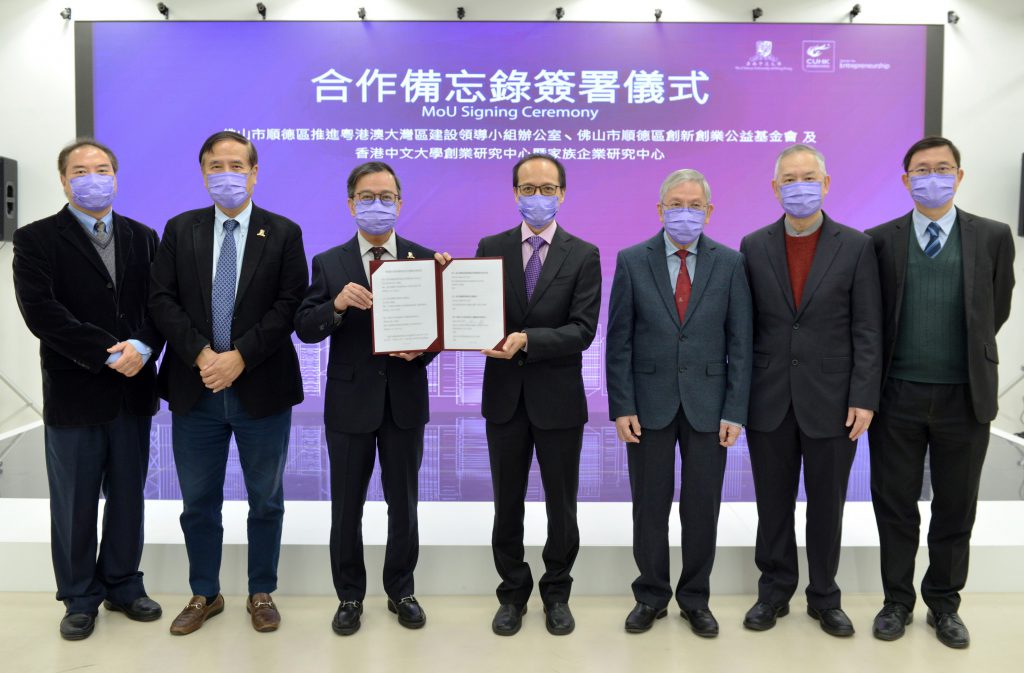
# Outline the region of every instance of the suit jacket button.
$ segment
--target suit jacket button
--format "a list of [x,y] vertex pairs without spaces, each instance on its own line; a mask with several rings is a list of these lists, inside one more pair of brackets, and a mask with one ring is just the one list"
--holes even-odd
[[379,370],[378,372],[380,376],[386,376],[386,372],[383,370]]
[[679,339],[680,341],[684,341],[686,340],[686,336],[682,334],[680,334]]
[[794,366],[798,366],[799,362],[797,359],[793,359],[791,364]]
[[107,289],[111,289],[113,288],[113,284],[110,282],[109,281],[106,285]]
[[517,365],[519,366],[523,366],[524,365],[524,361],[521,359],[517,361]]
[[793,328],[794,330],[798,330],[800,326],[799,323],[794,323]]
[[686,367],[684,366],[680,366],[678,369],[679,373],[685,373],[686,369]]

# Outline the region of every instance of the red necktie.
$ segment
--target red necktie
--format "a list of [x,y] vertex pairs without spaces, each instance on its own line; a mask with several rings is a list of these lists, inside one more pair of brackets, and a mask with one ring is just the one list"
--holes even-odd
[[691,292],[691,282],[686,265],[686,258],[689,253],[684,249],[680,249],[675,253],[680,259],[680,269],[676,279],[675,296],[676,304],[681,324],[684,320]]

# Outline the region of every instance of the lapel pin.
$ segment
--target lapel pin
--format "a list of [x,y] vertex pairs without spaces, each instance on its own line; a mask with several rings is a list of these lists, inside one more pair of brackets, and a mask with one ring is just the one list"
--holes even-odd
[[409,251],[411,252],[408,252],[407,257],[409,259],[415,259],[413,252]]
[[264,229],[261,228],[258,232],[257,235],[259,237],[265,238],[266,237],[266,233]]

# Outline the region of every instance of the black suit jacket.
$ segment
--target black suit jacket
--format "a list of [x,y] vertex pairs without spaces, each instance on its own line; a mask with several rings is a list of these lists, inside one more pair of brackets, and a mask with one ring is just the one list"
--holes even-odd
[[[150,267],[159,243],[156,232],[138,222],[113,213],[116,284],[82,226],[67,206],[55,215],[19,228],[14,235],[14,284],[18,304],[29,330],[40,339],[45,423],[55,426],[81,426],[105,423],[114,419],[122,409],[133,415],[152,416],[160,406],[156,391],[155,365],[164,341],[147,314]],[[133,377],[126,377],[106,367],[107,348],[133,337],[152,348],[153,353],[145,367]]]
[[530,422],[543,430],[582,426],[589,419],[582,377],[582,352],[590,346],[595,335],[601,302],[601,274],[599,252],[595,246],[572,235],[558,225],[531,300],[527,303],[522,254],[521,226],[480,240],[476,257],[500,257],[504,259],[506,333],[526,331],[528,352],[519,352],[510,360],[487,358],[483,379],[482,414],[489,422],[504,423],[511,419],[522,395]]
[[[429,420],[429,410],[426,366],[437,353],[426,353],[410,362],[388,355],[373,355],[371,312],[353,308],[347,309],[336,323],[333,300],[349,282],[354,282],[369,288],[359,249],[358,237],[354,237],[347,242],[314,256],[312,264],[312,282],[295,318],[295,331],[304,343],[316,343],[331,337],[324,408],[324,424],[328,430],[347,433],[368,433],[377,430],[382,423],[386,397],[390,403],[393,420],[397,426],[407,429],[425,425]],[[433,259],[434,252],[396,235],[397,258]]]
[[[300,227],[288,219],[253,205],[238,285],[231,333],[233,345],[244,359],[245,369],[232,385],[247,413],[260,418],[279,412],[302,401],[303,397],[298,360],[291,339],[295,312],[309,283]],[[202,349],[212,341],[211,295],[212,291],[214,207],[180,213],[167,223],[153,269],[150,307],[155,323],[167,339],[168,349],[159,373],[160,390],[173,412],[186,413],[198,402],[205,388],[194,362]]]
[[871,239],[867,235],[838,223],[824,213],[821,232],[799,306],[795,306],[786,253],[784,218],[744,237],[740,248],[745,257],[754,306],[754,340],[753,373],[748,424],[754,431],[769,432],[779,427],[791,404],[801,431],[814,438],[834,437],[849,433],[845,425],[849,406],[877,411],[880,391],[882,352],[881,300],[876,259]]
[[[1013,265],[1015,251],[1012,232],[1006,224],[973,215],[957,208],[957,225],[960,229],[962,250],[969,389],[976,418],[981,424],[991,421],[997,414],[998,357],[995,335],[1009,316],[1012,291],[1015,283]],[[879,263],[884,315],[884,375],[887,376],[897,338],[906,273],[909,246],[913,227],[911,212],[865,232],[873,239]]]

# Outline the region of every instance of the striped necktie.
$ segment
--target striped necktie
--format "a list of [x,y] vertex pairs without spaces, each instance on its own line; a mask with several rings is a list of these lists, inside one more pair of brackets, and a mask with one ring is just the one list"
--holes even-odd
[[217,352],[225,352],[231,349],[231,329],[236,290],[237,266],[237,252],[233,232],[240,224],[235,220],[224,221],[224,238],[217,263],[216,274],[213,285],[211,302],[213,341],[213,350]]
[[930,222],[926,229],[926,232],[930,237],[924,249],[924,253],[930,258],[935,258],[942,248],[939,238],[941,230],[940,229],[936,222]]

